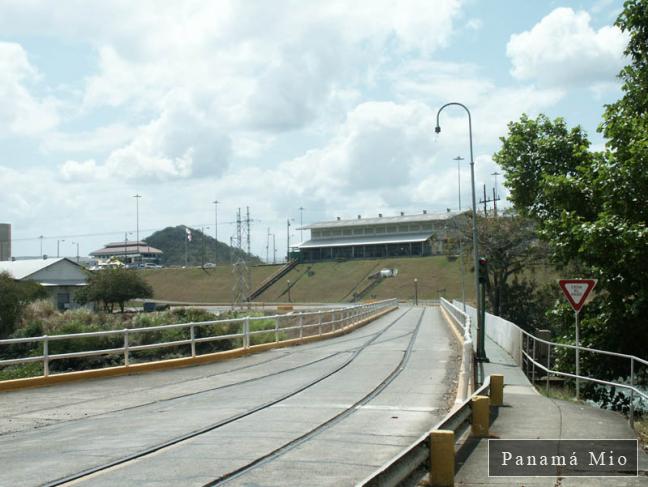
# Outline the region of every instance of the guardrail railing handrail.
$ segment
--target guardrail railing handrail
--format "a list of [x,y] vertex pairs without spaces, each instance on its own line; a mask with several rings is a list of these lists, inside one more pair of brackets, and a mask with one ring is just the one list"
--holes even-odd
[[634,355],[626,354],[604,350],[573,345],[562,343],[554,342],[537,337],[527,331],[520,328],[521,332],[525,335],[534,340],[551,346],[573,349],[577,349],[581,351],[597,353],[631,359],[644,364],[648,366],[648,360],[646,360]]
[[[238,338],[242,340],[242,348],[250,348],[250,336],[265,334],[274,334],[274,342],[281,342],[279,333],[292,330],[299,330],[299,338],[304,338],[304,330],[318,329],[309,336],[320,335],[338,330],[372,315],[385,308],[398,305],[396,298],[370,303],[365,303],[348,306],[324,309],[316,311],[305,311],[256,317],[248,316],[226,319],[152,326],[55,335],[48,335],[0,340],[0,346],[30,343],[42,343],[42,355],[7,359],[0,359],[0,367],[38,362],[43,362],[43,376],[49,376],[49,363],[54,360],[117,354],[123,354],[125,367],[130,365],[130,353],[135,351],[186,345],[191,345],[191,357],[196,357],[196,343],[201,343]],[[121,336],[123,341],[122,347],[118,347],[53,354],[49,350],[49,342],[94,337]],[[184,339],[134,345],[129,342],[129,336],[159,331],[188,328],[190,332],[189,338]],[[237,333],[226,333],[196,338],[195,330],[203,327],[232,324],[239,325],[241,331]],[[270,321],[274,320],[275,324],[273,328],[257,330],[250,330],[250,323],[263,320]],[[294,318],[298,324],[290,326],[279,327],[279,321]],[[325,316],[329,317],[327,321],[323,321]],[[313,318],[317,318],[313,324]]]
[[[356,484],[356,487],[363,486],[387,486],[398,485],[415,471],[428,464],[429,460],[429,439],[430,431],[420,436],[414,443],[387,462],[368,477]],[[485,381],[471,396],[467,398],[440,421],[431,430],[449,430],[458,433],[471,417],[472,410],[471,406],[473,398],[478,396],[487,395],[491,389],[490,376]]]
[[474,347],[471,334],[471,319],[469,315],[441,296],[440,304],[463,330],[462,357],[459,376],[458,387],[457,402],[463,401],[468,397],[473,386],[473,375]]

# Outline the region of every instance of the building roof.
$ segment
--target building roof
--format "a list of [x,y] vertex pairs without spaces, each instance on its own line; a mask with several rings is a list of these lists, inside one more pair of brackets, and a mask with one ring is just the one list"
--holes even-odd
[[157,248],[149,246],[146,242],[134,242],[127,242],[125,247],[124,242],[108,243],[104,248],[91,252],[90,255],[99,257],[108,256],[121,256],[126,255],[149,254],[161,255],[163,252]]
[[46,259],[31,259],[27,260],[5,261],[0,261],[0,272],[7,271],[15,280],[22,280],[44,269],[62,261],[67,261],[76,266],[79,265],[67,258],[48,258]]
[[330,247],[356,246],[361,245],[378,245],[423,242],[431,238],[432,234],[430,231],[425,233],[417,233],[398,235],[372,236],[362,236],[330,239],[316,239],[308,241],[298,245],[299,249],[321,248]]
[[425,213],[413,215],[403,215],[388,217],[364,218],[360,218],[345,220],[339,220],[320,222],[304,226],[303,229],[314,229],[348,227],[362,226],[384,224],[413,223],[447,220],[466,212],[452,211],[447,212],[431,213]]

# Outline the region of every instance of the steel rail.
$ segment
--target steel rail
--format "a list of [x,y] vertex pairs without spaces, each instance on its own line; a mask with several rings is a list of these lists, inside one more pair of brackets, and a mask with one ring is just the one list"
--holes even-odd
[[[323,432],[341,421],[357,410],[357,408],[369,402],[377,396],[404,371],[409,360],[425,313],[425,307],[421,313],[411,337],[400,361],[382,381],[367,394],[350,406],[326,421],[305,433],[247,464],[232,471],[222,475],[216,479],[203,485],[202,487],[211,487],[229,482],[238,478],[253,470],[271,462],[286,453]],[[377,336],[368,343],[368,345],[375,341]]]
[[[409,447],[386,463],[369,476],[355,485],[357,486],[380,487],[396,486],[411,477],[413,473],[422,470],[428,471],[430,454],[429,439],[429,431],[422,435]],[[487,378],[483,385],[478,389],[467,399],[435,425],[431,430],[450,430],[456,433],[461,430],[470,419],[472,411],[471,407],[472,397],[488,394],[490,390],[490,378]]]
[[[359,348],[352,351],[352,355],[340,365],[310,382],[272,400],[261,404],[251,409],[224,419],[199,429],[152,446],[117,459],[52,481],[42,484],[42,487],[54,487],[69,483],[114,467],[126,464],[199,436],[259,412],[294,396],[341,371],[356,359],[359,355],[363,351],[404,317],[411,310],[407,310],[391,322],[379,332],[374,335]],[[239,383],[218,387],[220,388],[229,387],[258,379],[254,378]],[[190,393],[173,399],[190,396],[198,393]],[[338,352],[334,355],[347,352]],[[321,361],[325,359],[317,359]],[[208,391],[200,391],[200,393]]]

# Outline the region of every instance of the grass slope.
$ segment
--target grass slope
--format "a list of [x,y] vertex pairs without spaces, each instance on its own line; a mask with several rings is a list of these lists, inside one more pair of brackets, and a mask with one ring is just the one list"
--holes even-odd
[[[298,265],[279,281],[257,298],[258,302],[288,302],[287,281],[291,282],[291,301],[296,302],[331,302],[352,301],[354,293],[360,293],[374,281],[368,279],[369,275],[383,268],[395,268],[399,271],[396,277],[383,279],[376,285],[360,295],[359,300],[392,298],[414,299],[414,278],[418,278],[419,299],[437,299],[439,289],[445,288],[443,295],[452,298],[461,296],[460,271],[460,261],[450,261],[444,256],[435,257],[358,260],[342,262],[325,262]],[[192,302],[231,302],[234,279],[231,266],[219,266],[212,269],[203,270],[199,268],[146,270],[141,271],[146,279],[154,287],[154,298],[159,299]],[[252,266],[252,290],[266,278],[280,269],[280,265],[272,266]],[[468,300],[474,300],[473,281],[470,264],[466,263],[466,292]]]
[[[232,267],[228,265],[220,265],[214,268],[203,269],[199,268],[183,268],[147,269],[139,271],[143,276],[153,287],[155,299],[174,301],[208,303],[228,303],[232,301],[235,280],[232,271]],[[280,269],[281,265],[250,266],[251,273],[252,289],[259,285],[264,279]]]

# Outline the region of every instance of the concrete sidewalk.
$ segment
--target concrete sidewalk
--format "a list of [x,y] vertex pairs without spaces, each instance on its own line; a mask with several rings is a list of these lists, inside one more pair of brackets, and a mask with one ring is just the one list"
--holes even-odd
[[[504,396],[504,407],[500,407],[498,414],[490,429],[490,437],[506,439],[611,439],[636,438],[626,419],[617,413],[596,408],[580,403],[552,399],[539,394],[507,353],[491,340],[487,339],[486,350],[490,363],[483,364],[483,371],[486,376],[492,374],[503,374],[505,383]],[[639,476],[618,478],[530,477],[488,478],[488,440],[480,440],[465,462],[458,464],[454,485],[463,486],[477,486],[490,485],[515,486],[648,486],[648,455],[641,450],[639,457]]]

